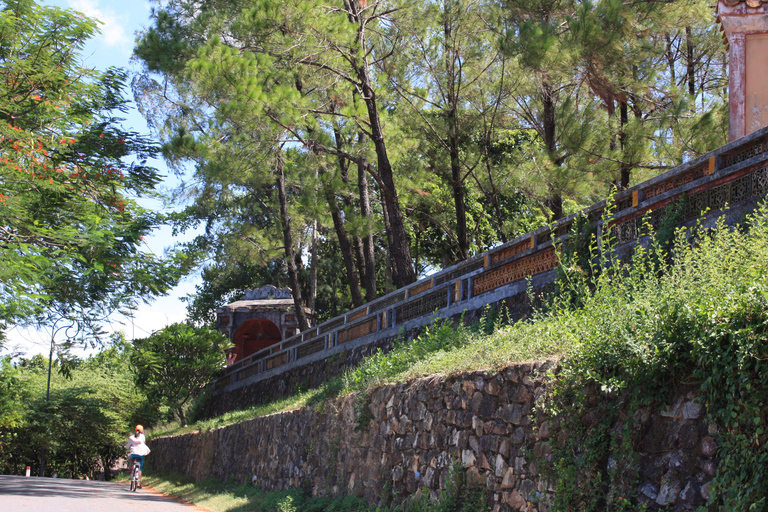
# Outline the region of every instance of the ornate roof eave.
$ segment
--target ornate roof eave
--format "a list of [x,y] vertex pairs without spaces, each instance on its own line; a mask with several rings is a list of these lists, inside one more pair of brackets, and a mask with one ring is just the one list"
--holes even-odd
[[721,32],[723,32],[723,40],[727,48],[730,48],[730,42],[728,38],[728,34],[734,32],[763,32],[768,21],[768,0],[719,0],[717,5],[716,20],[720,27]]
[[[268,311],[280,311],[289,312],[295,309],[293,299],[281,299],[276,300],[243,300],[234,302],[217,308],[217,313],[224,313],[236,311],[251,311],[255,310]],[[311,315],[315,313],[309,308],[305,306],[303,308],[306,314]]]

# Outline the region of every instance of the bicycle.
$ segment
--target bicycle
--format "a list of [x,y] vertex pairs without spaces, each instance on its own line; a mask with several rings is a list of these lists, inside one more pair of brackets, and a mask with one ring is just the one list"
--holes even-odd
[[130,484],[130,491],[135,492],[137,488],[141,483],[139,476],[140,468],[140,460],[135,458],[131,459]]

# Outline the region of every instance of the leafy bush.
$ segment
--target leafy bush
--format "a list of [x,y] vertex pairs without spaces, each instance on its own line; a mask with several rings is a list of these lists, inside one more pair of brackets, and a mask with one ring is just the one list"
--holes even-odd
[[131,357],[132,368],[135,374],[137,385],[153,399],[168,406],[177,416],[182,426],[186,426],[186,406],[205,388],[216,373],[224,367],[224,351],[230,344],[229,340],[216,330],[208,328],[197,328],[189,325],[177,323],[166,327],[146,338],[133,340],[134,350]]
[[[611,439],[610,428],[622,402],[628,411],[649,404],[662,405],[679,384],[687,381],[699,384],[710,422],[718,426],[722,448],[719,471],[713,483],[710,506],[727,510],[752,510],[768,497],[768,463],[765,399],[768,392],[768,213],[764,207],[750,218],[750,230],[730,229],[722,225],[712,230],[678,231],[670,250],[652,237],[648,247],[637,249],[632,262],[603,273],[586,287],[582,282],[570,290],[594,289],[594,293],[582,296],[583,308],[571,308],[572,301],[564,302],[539,322],[574,331],[574,343],[563,358],[545,406],[547,414],[560,418],[562,428],[568,432],[565,444],[557,447],[551,471],[559,476],[554,510],[623,510],[633,497],[631,426],[628,421],[623,447],[613,446],[622,436]],[[606,472],[608,452],[618,450],[628,459],[623,472]],[[587,403],[585,388],[602,393],[599,405]]]
[[139,422],[150,427],[160,414],[135,387],[128,366],[130,347],[117,345],[87,359],[73,361],[67,379],[60,371],[58,361],[54,362],[51,378],[50,400],[46,400],[48,359],[39,356],[14,362],[7,358],[0,360],[0,383],[4,388],[0,395],[0,474],[24,475],[25,466],[31,466],[34,474],[39,473],[42,451],[46,452],[46,476],[56,472],[62,477],[77,478],[85,477],[96,478],[104,468],[108,468],[126,453],[123,446],[132,426]]

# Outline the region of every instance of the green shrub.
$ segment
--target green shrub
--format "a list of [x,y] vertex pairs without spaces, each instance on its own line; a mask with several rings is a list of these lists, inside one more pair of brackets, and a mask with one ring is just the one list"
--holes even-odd
[[[713,509],[751,511],[768,497],[768,462],[765,400],[768,395],[768,220],[765,207],[750,218],[751,229],[729,229],[722,225],[712,230],[697,230],[692,234],[680,229],[669,249],[655,237],[648,248],[638,248],[631,263],[603,272],[593,283],[594,293],[583,297],[583,308],[571,308],[572,302],[562,302],[539,321],[575,328],[574,344],[563,359],[544,407],[549,415],[559,418],[561,427],[569,433],[564,444],[555,448],[551,471],[559,476],[554,510],[626,510],[634,497],[631,437],[637,434],[629,421],[622,436],[610,436],[610,429],[619,410],[631,417],[633,409],[650,404],[663,405],[678,385],[690,381],[700,386],[710,421],[720,429],[721,453],[719,471],[713,483],[710,505]],[[623,471],[606,471],[608,452],[627,458]],[[602,394],[598,405],[585,403],[585,388]]]

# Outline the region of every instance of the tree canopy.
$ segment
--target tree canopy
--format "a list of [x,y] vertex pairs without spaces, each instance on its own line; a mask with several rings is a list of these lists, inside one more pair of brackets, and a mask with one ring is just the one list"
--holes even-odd
[[0,322],[49,325],[63,317],[76,320],[82,333],[99,334],[99,322],[113,312],[169,290],[179,277],[177,261],[160,258],[140,250],[143,237],[164,221],[161,216],[138,205],[138,198],[153,195],[162,176],[146,163],[160,148],[146,137],[126,129],[120,124],[128,103],[123,93],[127,76],[120,68],[101,71],[81,66],[79,57],[85,41],[95,33],[96,21],[71,11],[38,5],[31,0],[7,0],[0,4],[0,278]]
[[198,328],[185,324],[172,324],[146,338],[134,340],[131,361],[137,385],[144,391],[151,400],[169,407],[177,417],[182,425],[186,425],[186,408],[224,365],[224,349],[231,345],[228,339],[217,331],[206,327]]
[[[12,362],[7,356],[0,361],[0,473],[22,475],[26,466],[33,466],[36,474],[42,451],[46,452],[46,476],[56,472],[62,477],[73,478],[89,477],[94,479],[125,455],[123,445],[136,422],[151,427],[164,417],[159,404],[150,400],[135,387],[130,369],[130,345],[118,339],[102,352],[83,360],[71,361],[66,378],[58,361],[53,362],[52,382],[50,400],[46,400],[46,388],[48,373],[48,360],[40,355]],[[104,473],[109,478],[109,470]]]
[[[331,238],[348,285],[340,298],[351,307],[412,281],[417,274],[438,266],[447,266],[572,211],[722,144],[726,138],[724,52],[709,5],[699,0],[655,2],[508,0],[500,3],[468,0],[429,0],[422,2],[343,0],[256,3],[215,0],[169,0],[154,12],[152,25],[139,37],[135,52],[146,69],[133,88],[171,163],[193,162],[196,168],[184,191],[193,204],[181,216],[179,229],[204,222],[209,231],[187,249],[201,261],[216,255],[207,268],[260,265],[277,270],[296,292],[313,304],[324,284],[310,285],[322,265],[310,256]],[[232,293],[207,280],[200,291],[220,290],[218,299],[207,294],[210,308]],[[264,285],[265,273],[250,272],[243,287]],[[327,318],[331,308],[324,298],[316,303],[320,319]],[[211,314],[195,309],[198,319]]]

